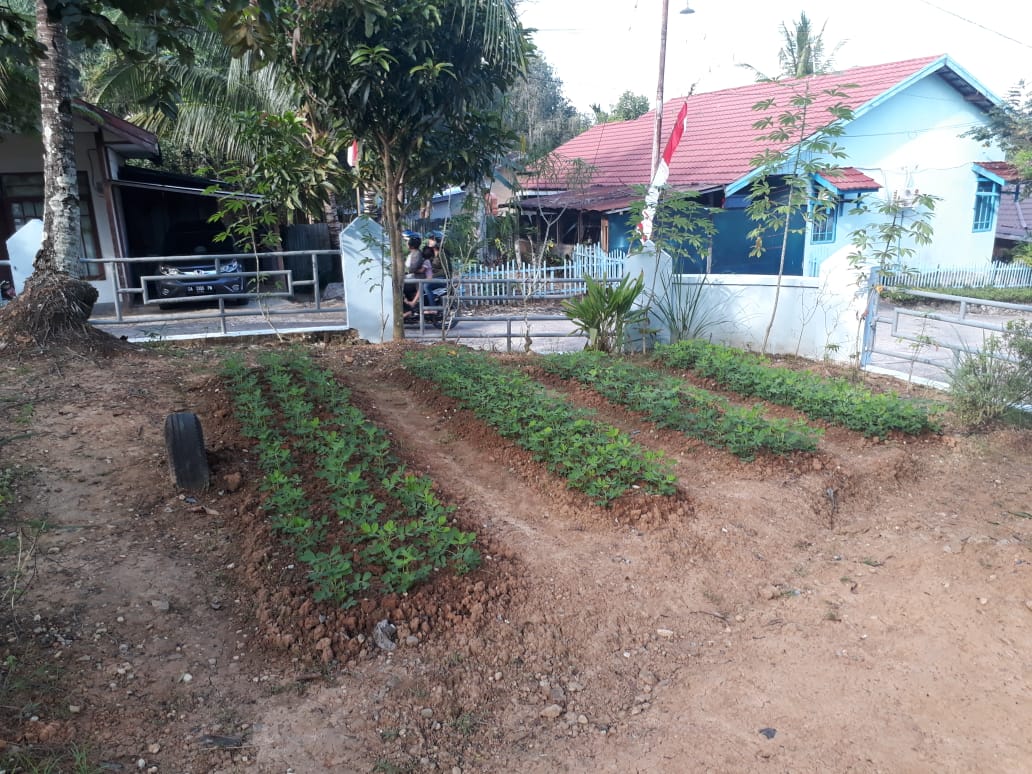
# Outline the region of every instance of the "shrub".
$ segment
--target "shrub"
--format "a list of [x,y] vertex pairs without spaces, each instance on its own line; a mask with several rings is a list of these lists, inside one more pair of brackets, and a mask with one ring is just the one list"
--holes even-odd
[[562,305],[564,311],[577,328],[588,337],[587,349],[608,352],[618,351],[623,347],[626,327],[647,319],[646,308],[633,309],[634,304],[644,287],[644,278],[640,276],[634,280],[625,275],[615,287],[604,281],[596,281],[586,276],[586,294],[578,299],[564,301]]
[[956,368],[950,375],[950,388],[953,408],[960,421],[976,425],[983,424],[1000,416],[1012,406],[1032,401],[1032,324],[1026,321],[1013,321],[1008,324],[1002,340],[995,336],[988,337],[981,351],[965,352]]

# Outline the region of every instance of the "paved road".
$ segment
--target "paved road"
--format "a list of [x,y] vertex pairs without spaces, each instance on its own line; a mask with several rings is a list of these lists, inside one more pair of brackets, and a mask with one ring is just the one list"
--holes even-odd
[[975,312],[968,312],[961,321],[935,319],[935,317],[958,318],[959,304],[925,305],[914,307],[898,307],[882,301],[879,310],[875,334],[875,347],[879,352],[872,354],[871,365],[897,372],[905,378],[911,376],[941,382],[949,382],[949,373],[955,366],[957,352],[973,352],[981,349],[990,335],[1000,336],[998,329],[1004,327],[1008,321],[1020,319],[1032,320],[1032,313],[979,306]]

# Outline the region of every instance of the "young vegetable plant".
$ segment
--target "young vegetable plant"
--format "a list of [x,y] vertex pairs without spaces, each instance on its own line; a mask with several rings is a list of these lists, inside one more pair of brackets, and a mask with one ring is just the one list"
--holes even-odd
[[677,430],[746,459],[752,459],[758,451],[764,450],[777,454],[815,450],[821,432],[799,421],[765,418],[758,407],[740,409],[719,396],[687,384],[675,377],[614,357],[588,352],[547,356],[541,361],[545,370],[590,386],[611,401],[643,413],[657,425]]
[[796,409],[814,419],[823,419],[870,436],[884,436],[894,430],[913,435],[939,431],[940,427],[937,417],[945,407],[934,403],[905,399],[894,393],[875,393],[842,379],[830,379],[811,372],[773,366],[767,359],[746,352],[695,340],[657,347],[655,357],[660,363],[677,368],[687,368],[701,376],[714,380],[726,388],[747,396],[753,396]]
[[[315,368],[307,357],[297,352],[276,352],[261,356],[259,368],[252,371],[232,360],[225,370],[245,432],[257,441],[259,464],[265,472],[263,509],[269,514],[270,526],[292,545],[308,568],[315,598],[348,607],[357,603],[359,594],[381,591],[404,592],[450,566],[457,574],[472,570],[480,563],[474,536],[448,523],[454,509],[439,502],[429,479],[409,473],[391,456],[389,438],[348,401],[348,395],[327,372]],[[334,513],[312,513],[310,505],[320,492],[334,506]],[[313,471],[294,462],[302,453],[319,462]],[[388,536],[387,540],[369,542],[371,536]],[[384,513],[392,514],[392,520],[383,521]]]
[[405,353],[404,364],[413,374],[435,383],[442,392],[456,399],[503,436],[511,438],[555,474],[564,477],[570,487],[582,491],[600,505],[607,505],[634,487],[642,486],[647,492],[669,496],[675,492],[675,479],[668,463],[659,453],[649,451],[633,443],[626,434],[597,421],[592,413],[579,409],[518,370],[502,365],[485,354],[448,347],[435,348]]

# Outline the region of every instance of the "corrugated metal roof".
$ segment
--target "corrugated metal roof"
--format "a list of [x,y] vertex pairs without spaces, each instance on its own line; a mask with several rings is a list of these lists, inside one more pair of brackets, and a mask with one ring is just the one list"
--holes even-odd
[[[758,83],[731,89],[676,98],[665,103],[663,111],[664,136],[668,134],[683,101],[688,100],[688,127],[672,159],[668,185],[682,190],[734,184],[753,171],[752,160],[772,144],[759,136],[765,132],[753,126],[763,116],[785,110],[792,93],[805,80],[816,99],[810,114],[827,116],[827,107],[841,102],[859,113],[902,86],[936,73],[957,89],[963,82],[965,95],[986,109],[998,100],[974,88],[964,72],[945,56],[929,56],[893,63],[861,67],[795,81]],[[580,159],[594,167],[593,184],[603,186],[646,184],[650,178],[654,112],[650,112],[632,121],[598,124],[554,151],[562,159]],[[555,181],[533,180],[524,183],[527,188],[556,188]],[[824,90],[851,84],[845,98],[824,94]],[[778,106],[766,112],[754,111],[754,106],[773,97]]]
[[1027,242],[1032,241],[1032,198],[1021,198],[1013,187],[1009,187],[1002,192],[999,208],[996,232],[997,238]]

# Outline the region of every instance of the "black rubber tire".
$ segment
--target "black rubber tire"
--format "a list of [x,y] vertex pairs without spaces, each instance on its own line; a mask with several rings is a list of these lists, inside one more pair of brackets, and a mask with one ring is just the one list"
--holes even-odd
[[202,491],[210,485],[210,474],[200,421],[196,414],[189,412],[172,413],[166,417],[164,432],[170,472],[173,483],[179,488],[191,491]]

